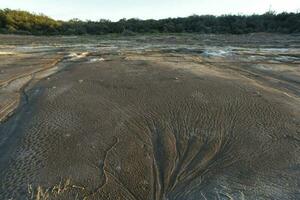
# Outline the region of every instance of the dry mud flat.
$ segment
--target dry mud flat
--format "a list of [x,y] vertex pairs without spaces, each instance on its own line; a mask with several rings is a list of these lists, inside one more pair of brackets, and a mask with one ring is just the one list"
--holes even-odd
[[[133,48],[122,48],[117,55],[103,54],[103,50],[95,50],[86,57],[70,64],[67,68],[25,89],[27,98],[26,104],[19,108],[15,115],[0,126],[1,137],[0,152],[0,199],[108,199],[156,200],[241,199],[300,199],[300,157],[299,76],[299,50],[296,46],[287,50],[270,49],[258,50],[236,48],[230,50],[218,47],[206,47],[200,46],[195,49],[166,47],[155,48],[144,50]],[[281,56],[281,61],[273,60]]]
[[25,85],[29,83],[34,79],[40,79],[44,77],[43,72],[47,77],[47,74],[51,74],[51,71],[56,71],[52,68],[55,68],[62,58],[62,56],[57,54],[51,55],[43,53],[35,53],[34,55],[30,55],[12,52],[1,52],[0,55],[1,62],[0,65],[0,122],[6,119],[6,117],[12,113],[18,106],[20,102],[20,95]]

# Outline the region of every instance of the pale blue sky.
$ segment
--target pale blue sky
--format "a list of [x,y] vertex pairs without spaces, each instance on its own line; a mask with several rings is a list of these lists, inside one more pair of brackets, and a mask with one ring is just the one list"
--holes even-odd
[[280,12],[284,11],[293,12],[300,12],[300,0],[83,0],[18,0],[0,0],[0,8],[6,8],[26,10],[32,12],[45,14],[56,19],[68,20],[72,18],[78,18],[83,20],[90,19],[92,20],[107,19],[114,21],[124,18],[134,18],[147,19],[151,18],[155,19],[171,17],[182,17],[194,14],[202,15],[203,14],[212,14],[216,15],[225,14],[260,14],[266,12],[271,7],[273,11]]

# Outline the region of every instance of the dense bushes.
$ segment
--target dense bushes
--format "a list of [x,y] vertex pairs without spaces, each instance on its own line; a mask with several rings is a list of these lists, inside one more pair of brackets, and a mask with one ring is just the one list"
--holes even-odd
[[46,16],[33,14],[25,11],[20,11],[5,9],[0,11],[0,33],[30,34],[41,35],[58,35],[56,34],[67,35],[96,34],[125,33],[131,35],[135,33],[180,33],[184,32],[195,33],[223,33],[238,34],[258,32],[296,33],[300,33],[300,13],[283,13],[277,14],[270,12],[260,15],[242,16],[244,15],[225,15],[217,17],[209,15],[201,16],[194,15],[186,18],[173,18],[158,20],[121,19],[117,22],[112,22],[107,20],[93,21],[81,21],[77,19],[71,20],[66,22],[54,20]]
[[50,33],[55,34],[60,32],[58,32],[63,23],[54,20],[46,16],[42,15],[36,15],[23,11],[18,11],[6,9],[4,10],[0,10],[0,28],[1,32],[8,33],[12,33],[43,34]]

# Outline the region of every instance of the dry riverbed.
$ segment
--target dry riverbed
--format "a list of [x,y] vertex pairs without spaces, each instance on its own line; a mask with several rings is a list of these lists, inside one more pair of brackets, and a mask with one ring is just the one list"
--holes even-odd
[[300,36],[259,34],[235,36],[231,35],[185,35],[174,35],[119,37],[60,37],[0,36],[0,131],[0,199],[109,199],[155,200],[241,199],[300,199]]

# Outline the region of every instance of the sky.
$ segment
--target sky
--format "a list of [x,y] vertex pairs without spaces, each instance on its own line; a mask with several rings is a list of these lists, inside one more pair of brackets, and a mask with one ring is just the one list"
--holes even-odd
[[216,15],[227,14],[260,14],[264,13],[270,9],[277,12],[281,12],[285,11],[290,12],[300,12],[300,0],[83,0],[13,0],[0,0],[0,9],[7,8],[24,10],[36,13],[42,13],[57,20],[68,20],[74,18],[78,18],[82,20],[93,20],[108,19],[113,21],[117,21],[122,18],[157,19],[172,17],[185,17],[195,14],[199,15],[210,14]]

